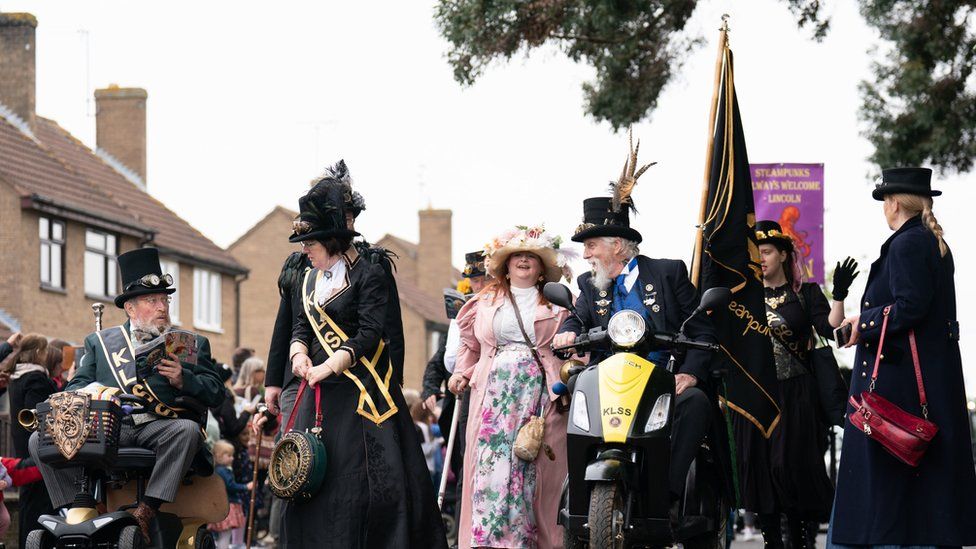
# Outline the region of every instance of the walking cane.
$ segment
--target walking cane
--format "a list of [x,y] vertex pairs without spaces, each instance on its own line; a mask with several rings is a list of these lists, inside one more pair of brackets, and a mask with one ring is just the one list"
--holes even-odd
[[[252,485],[248,517],[246,545],[247,549],[251,549],[253,538],[253,526],[257,492],[258,488],[258,476],[260,464],[261,448],[264,428],[262,426],[258,431],[255,454],[255,460],[253,466],[253,472]],[[257,409],[257,414],[255,418],[265,415],[268,409],[265,405],[260,405]]]
[[443,504],[445,497],[448,474],[449,474],[454,445],[459,421],[459,415],[463,394],[457,396],[453,412],[451,425],[446,452],[445,460],[440,481],[437,504],[439,509],[442,509]]

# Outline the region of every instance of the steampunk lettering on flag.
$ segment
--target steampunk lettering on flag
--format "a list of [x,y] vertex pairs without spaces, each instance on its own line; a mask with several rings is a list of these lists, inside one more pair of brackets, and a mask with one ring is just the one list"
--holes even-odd
[[753,425],[768,439],[779,422],[780,411],[772,394],[776,384],[774,357],[766,316],[761,267],[755,232],[756,219],[745,139],[734,87],[732,53],[725,42],[720,51],[720,68],[709,148],[691,279],[702,293],[709,288],[724,287],[732,290],[732,300],[727,308],[711,312],[711,318],[728,365],[727,388],[723,401],[728,408]]
[[824,282],[824,164],[779,163],[775,164],[750,164],[756,216],[758,220],[770,220],[778,222],[785,233],[792,237],[806,280],[820,284]]

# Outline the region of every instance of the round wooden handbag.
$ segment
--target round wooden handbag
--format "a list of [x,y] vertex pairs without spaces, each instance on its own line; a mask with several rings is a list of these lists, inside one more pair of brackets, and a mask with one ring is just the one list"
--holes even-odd
[[307,381],[302,380],[293,409],[286,424],[285,433],[276,445],[271,455],[268,478],[271,490],[278,498],[300,502],[306,502],[316,494],[324,479],[327,461],[326,449],[321,439],[322,412],[320,406],[320,385],[315,386],[315,422],[314,427],[303,432],[293,430],[294,421],[303,395],[307,387]]

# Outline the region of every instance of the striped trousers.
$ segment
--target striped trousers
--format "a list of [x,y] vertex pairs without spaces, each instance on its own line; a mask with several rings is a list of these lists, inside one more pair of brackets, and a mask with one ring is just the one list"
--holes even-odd
[[[191,420],[161,418],[136,426],[123,421],[118,442],[120,447],[139,447],[155,450],[156,461],[146,488],[146,496],[169,502],[174,500],[178,489],[204,439],[199,424]],[[81,472],[80,468],[55,468],[38,460],[39,434],[34,432],[29,441],[29,450],[42,475],[48,492],[55,509],[69,505],[78,491],[76,481]]]

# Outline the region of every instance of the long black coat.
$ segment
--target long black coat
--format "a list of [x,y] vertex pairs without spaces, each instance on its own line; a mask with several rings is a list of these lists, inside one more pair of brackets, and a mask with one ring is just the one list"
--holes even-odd
[[960,353],[957,339],[949,336],[956,317],[953,259],[951,253],[941,258],[936,238],[916,217],[907,222],[882,245],[879,259],[872,264],[861,306],[861,341],[857,346],[850,392],[857,395],[868,390],[881,331],[884,307],[891,307],[875,392],[916,416],[922,414],[908,337],[909,329],[915,330],[930,419],[940,428],[917,469],[903,464],[848,423],[845,428],[834,511],[833,542],[848,545],[886,544],[909,545],[976,545],[976,485]]

